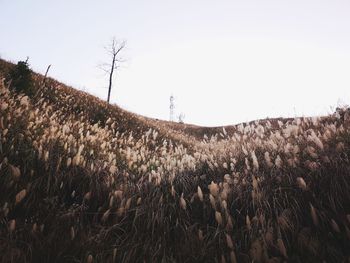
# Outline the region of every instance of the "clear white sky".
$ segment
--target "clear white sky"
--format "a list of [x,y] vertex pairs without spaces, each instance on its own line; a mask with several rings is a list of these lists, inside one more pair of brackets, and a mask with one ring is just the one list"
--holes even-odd
[[294,0],[290,1],[274,0],[226,0],[159,0],[127,1],[105,0],[62,0],[58,1],[36,0],[0,0],[0,57],[14,61],[29,57],[33,69],[44,73],[48,64],[52,64],[50,76],[105,99],[107,95],[107,78],[97,66],[109,59],[103,47],[107,45],[113,36],[127,40],[127,47],[123,57],[128,60],[117,74],[111,100],[128,110],[151,117],[169,119],[169,96],[174,93],[176,100],[176,113],[185,112],[185,122],[209,126],[230,124],[267,117],[326,114],[331,111],[330,106],[336,106],[338,102],[350,104],[350,0]]

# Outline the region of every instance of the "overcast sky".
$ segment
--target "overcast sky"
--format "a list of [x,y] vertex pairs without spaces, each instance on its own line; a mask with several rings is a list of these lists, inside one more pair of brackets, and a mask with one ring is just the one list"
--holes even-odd
[[44,74],[48,64],[53,64],[49,75],[65,83],[105,99],[107,95],[107,77],[97,66],[110,60],[104,49],[113,36],[128,43],[123,56],[126,61],[117,73],[110,100],[128,110],[147,116],[169,120],[169,98],[172,93],[175,97],[175,114],[185,113],[185,122],[209,126],[232,124],[266,117],[319,115],[329,113],[336,104],[350,104],[350,0],[333,0],[325,1],[301,0],[285,1],[259,0],[223,1],[189,0],[127,1],[105,0],[94,1],[62,0],[58,1],[36,0],[0,0],[0,57],[13,61],[30,57],[31,68]]

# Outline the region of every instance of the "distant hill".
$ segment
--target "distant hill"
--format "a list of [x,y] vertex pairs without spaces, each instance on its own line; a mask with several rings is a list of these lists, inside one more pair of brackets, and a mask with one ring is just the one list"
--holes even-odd
[[229,126],[212,128],[157,120],[132,113],[49,78],[44,83],[42,75],[32,72],[35,93],[29,96],[16,92],[9,78],[13,64],[0,59],[0,262],[307,262],[347,262],[350,258],[350,129],[350,111],[342,108],[332,115],[321,117],[286,119],[269,119]]

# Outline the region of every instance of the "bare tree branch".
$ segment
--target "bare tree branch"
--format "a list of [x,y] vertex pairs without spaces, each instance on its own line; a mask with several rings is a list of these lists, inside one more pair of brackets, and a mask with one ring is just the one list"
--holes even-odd
[[[125,62],[120,56],[120,54],[125,47],[126,45],[126,41],[118,41],[114,38],[113,37],[111,44],[108,48],[105,48],[108,53],[111,57],[111,63],[106,65],[105,63],[103,68],[100,68],[105,72],[109,74],[109,78],[108,93],[107,101],[109,104],[110,100],[110,96],[113,82],[113,75],[118,68],[120,63]],[[105,66],[109,66],[109,69],[106,69]]]
[[109,74],[109,70],[111,66],[110,63],[102,63],[98,65],[97,64],[97,68],[104,72],[105,74]]

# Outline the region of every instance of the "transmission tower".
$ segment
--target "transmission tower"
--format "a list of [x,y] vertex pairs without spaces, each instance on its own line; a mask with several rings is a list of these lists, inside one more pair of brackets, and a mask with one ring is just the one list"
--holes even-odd
[[169,119],[172,123],[174,120],[174,107],[175,109],[174,102],[174,97],[172,94],[170,97],[170,108],[169,106],[170,110],[170,115]]

